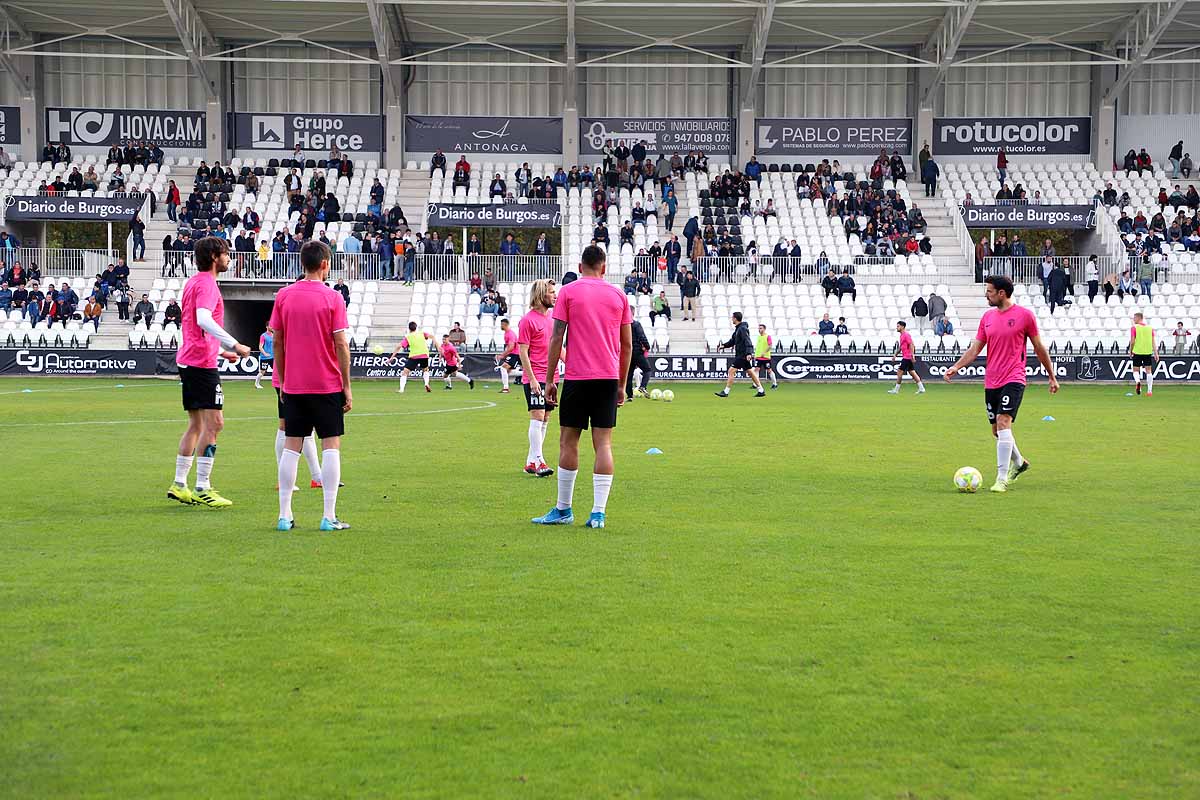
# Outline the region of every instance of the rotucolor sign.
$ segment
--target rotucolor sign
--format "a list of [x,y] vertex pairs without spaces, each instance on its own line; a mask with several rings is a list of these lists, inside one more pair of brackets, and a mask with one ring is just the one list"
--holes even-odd
[[877,155],[882,148],[889,153],[896,150],[902,155],[912,155],[912,120],[905,118],[879,119],[811,118],[760,118],[755,121],[755,154],[759,156],[856,155]]
[[968,205],[959,207],[959,213],[968,228],[1001,228],[1047,230],[1078,230],[1095,228],[1096,209],[1089,205],[1061,205],[1016,204],[1012,205]]
[[947,155],[983,155],[996,154],[1002,145],[1008,156],[1021,155],[1088,155],[1091,147],[1091,121],[1089,117],[1022,117],[934,118],[932,152],[938,158]]
[[440,204],[435,203],[427,205],[427,226],[462,227],[553,228],[561,227],[561,207],[556,203],[506,204]]
[[557,117],[442,116],[418,115],[406,115],[405,120],[404,146],[407,152],[414,153],[433,152],[440,149],[447,153],[562,154],[563,120]]

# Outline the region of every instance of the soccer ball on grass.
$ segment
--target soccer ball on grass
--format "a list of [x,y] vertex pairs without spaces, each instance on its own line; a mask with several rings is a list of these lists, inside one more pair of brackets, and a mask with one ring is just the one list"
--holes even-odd
[[983,481],[983,477],[979,470],[973,467],[961,467],[956,472],[954,476],[954,484],[958,491],[962,493],[975,493],[981,486]]
[[662,399],[666,402],[672,402],[674,399],[674,392],[669,389],[662,391]]
[[656,388],[651,390],[650,395],[650,399],[656,401],[663,399],[663,392],[659,389]]

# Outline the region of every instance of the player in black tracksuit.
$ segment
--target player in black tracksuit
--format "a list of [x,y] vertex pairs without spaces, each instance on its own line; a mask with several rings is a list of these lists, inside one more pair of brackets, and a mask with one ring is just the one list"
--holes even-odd
[[734,348],[734,360],[728,371],[727,381],[723,390],[715,393],[719,397],[728,397],[734,380],[739,370],[751,378],[756,390],[756,397],[765,397],[766,393],[759,379],[758,371],[753,362],[754,352],[754,343],[749,331],[748,323],[743,321],[743,316],[741,312],[733,312],[732,317],[734,331],[730,340],[719,346],[718,350],[729,348]]
[[646,355],[650,348],[649,341],[640,322],[635,319],[632,323],[632,357],[627,379],[626,392],[627,403],[633,401],[633,382],[634,368],[641,369],[641,377],[637,393],[643,397],[650,397],[647,387],[651,374],[651,367]]

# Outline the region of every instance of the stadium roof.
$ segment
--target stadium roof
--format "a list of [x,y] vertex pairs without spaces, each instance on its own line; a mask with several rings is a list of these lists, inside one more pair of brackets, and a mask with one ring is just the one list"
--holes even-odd
[[668,48],[680,53],[679,64],[695,68],[696,54],[714,57],[719,65],[743,68],[766,69],[825,67],[823,54],[851,49],[881,52],[891,67],[964,68],[987,57],[989,65],[1004,64],[1003,55],[1022,48],[1062,48],[1084,63],[1125,65],[1131,62],[1200,62],[1200,0],[490,0],[482,3],[459,0],[323,0],[115,0],[58,0],[50,6],[24,1],[0,3],[0,28],[7,29],[6,55],[54,55],[65,39],[107,37],[144,47],[145,58],[288,61],[287,56],[261,49],[266,44],[304,44],[327,48],[315,61],[376,61],[339,47],[384,44],[390,63],[459,64],[461,47],[491,47],[511,51],[523,63],[565,67],[568,36],[573,29],[580,66],[663,68],[628,56],[641,50]]

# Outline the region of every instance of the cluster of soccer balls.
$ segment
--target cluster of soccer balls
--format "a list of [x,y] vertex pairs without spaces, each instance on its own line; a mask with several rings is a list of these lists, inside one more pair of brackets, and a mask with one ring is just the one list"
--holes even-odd
[[954,476],[954,484],[958,491],[962,493],[975,493],[981,486],[983,481],[983,477],[980,471],[973,467],[959,467]]
[[656,388],[650,391],[650,399],[656,401],[661,400],[667,402],[672,402],[674,399],[674,393],[671,389],[661,390]]

